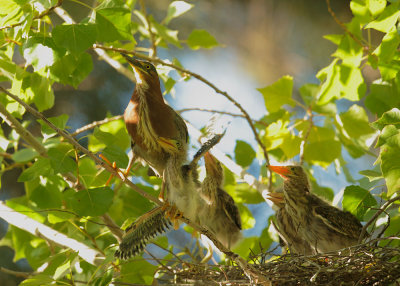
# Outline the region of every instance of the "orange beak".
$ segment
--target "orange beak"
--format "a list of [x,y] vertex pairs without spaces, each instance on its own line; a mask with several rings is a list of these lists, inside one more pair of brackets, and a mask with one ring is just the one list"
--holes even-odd
[[268,196],[267,199],[273,202],[273,203],[278,205],[284,203],[284,197],[283,193],[268,193],[267,196]]
[[282,178],[287,179],[288,179],[287,174],[290,174],[290,171],[288,167],[282,166],[274,166],[268,165],[270,166],[267,166],[271,171],[276,173],[280,175]]

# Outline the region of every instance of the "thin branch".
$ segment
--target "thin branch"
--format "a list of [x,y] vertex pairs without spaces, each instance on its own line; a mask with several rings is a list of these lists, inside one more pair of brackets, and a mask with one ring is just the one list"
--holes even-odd
[[45,238],[64,248],[66,247],[71,249],[77,252],[80,257],[87,262],[93,265],[98,265],[104,258],[101,253],[89,247],[82,243],[70,238],[64,234],[54,230],[51,228],[35,220],[12,209],[7,206],[2,202],[0,202],[0,217],[9,223],[32,234],[36,236],[40,235],[40,236]]
[[182,73],[192,76],[197,79],[201,81],[213,89],[217,93],[222,95],[226,98],[241,111],[248,123],[254,135],[257,142],[260,146],[263,152],[267,164],[269,165],[269,157],[266,148],[258,134],[252,120],[246,110],[233,98],[226,92],[219,89],[212,83],[200,75],[195,73],[176,65],[169,63],[165,62],[159,58],[152,58],[139,53],[124,49],[116,48],[112,48],[96,44],[92,47],[97,48],[117,52],[121,52],[133,55],[139,58],[143,59],[166,66],[170,67]]
[[[47,157],[47,152],[43,145],[25,128],[21,125],[21,124],[15,117],[10,114],[2,103],[0,103],[0,117],[13,129],[31,146],[43,157]],[[3,90],[2,86],[0,88]]]
[[338,19],[336,15],[332,9],[330,4],[330,0],[326,0],[328,11],[331,15],[332,17],[335,21],[354,41],[364,49],[369,47],[365,47],[361,41],[352,33],[349,31],[345,24]]
[[0,267],[0,272],[1,272],[12,275],[17,277],[28,278],[33,275],[35,274],[31,272],[25,272],[17,271],[9,269],[2,267]]
[[[63,0],[58,0],[57,4],[44,11],[40,14],[34,17],[33,17],[32,21],[35,20],[42,18],[47,15],[51,13],[54,9],[62,5]],[[0,27],[0,30],[8,29],[9,28],[13,28],[17,26],[19,26],[25,23],[26,21],[26,19],[23,19],[22,21],[15,23],[11,25]]]
[[151,22],[147,13],[145,5],[144,0],[139,0],[140,6],[141,6],[141,10],[145,18],[147,26],[147,29],[149,33],[150,42],[151,44],[151,48],[149,51],[149,57],[153,58],[157,57],[157,48],[155,36],[152,30]]
[[[101,166],[119,179],[118,173],[116,170],[96,156],[91,152],[79,144],[71,135],[60,129],[53,124],[41,113],[21,100],[19,97],[9,92],[0,86],[0,90],[19,103],[29,112],[37,118],[40,119],[51,128],[56,131],[59,135],[63,137],[77,149],[92,159],[99,165]],[[185,217],[182,217],[181,220],[190,226],[208,237],[220,251],[237,263],[243,270],[249,278],[255,281],[261,281],[265,280],[265,277],[250,265],[242,258],[227,248],[207,229],[192,221]],[[152,201],[160,206],[164,204],[153,196],[144,191],[125,178],[123,178],[124,183],[144,197]],[[15,214],[22,215],[17,213]]]
[[[236,117],[245,118],[245,116],[241,114],[237,114],[229,112],[216,110],[212,109],[196,108],[183,108],[185,109],[180,109],[176,111],[179,113],[181,113],[191,111],[199,111],[204,112],[215,113],[232,116],[232,117]],[[252,119],[252,121],[256,121],[254,120]]]
[[371,218],[363,227],[358,240],[358,244],[359,242],[360,244],[363,239],[369,225],[370,225],[377,219],[379,215],[385,211],[392,203],[398,200],[400,200],[400,195],[397,196],[385,202],[382,206]]
[[306,132],[301,142],[300,147],[300,165],[303,165],[304,161],[304,157],[305,147],[307,143],[308,138],[314,125],[313,120],[313,114],[311,108],[311,107],[307,109],[307,115],[309,123],[309,127]]
[[113,117],[102,119],[104,120],[96,121],[95,121],[89,124],[75,130],[76,131],[70,135],[74,137],[79,134],[94,128],[100,125],[102,125],[112,121],[118,120],[123,118],[123,115],[118,115]]

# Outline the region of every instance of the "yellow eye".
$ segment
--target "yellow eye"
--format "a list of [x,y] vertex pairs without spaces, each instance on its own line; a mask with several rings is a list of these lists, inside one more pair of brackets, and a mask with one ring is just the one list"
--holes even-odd
[[150,69],[151,68],[150,65],[146,65],[146,69]]

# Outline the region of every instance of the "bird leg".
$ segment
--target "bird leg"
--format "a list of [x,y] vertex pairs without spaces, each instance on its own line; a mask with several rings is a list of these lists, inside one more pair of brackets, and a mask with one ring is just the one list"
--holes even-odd
[[158,199],[164,203],[166,202],[165,197],[165,189],[166,185],[165,176],[165,169],[163,172],[162,178],[162,182],[161,189],[159,194]]
[[[99,157],[115,170],[119,178],[122,180],[122,179],[119,175],[119,173],[125,174],[118,168],[117,169],[116,162],[111,163],[104,155],[100,154],[99,153]],[[110,183],[112,179],[115,175],[113,174],[111,174],[105,185],[108,186]]]

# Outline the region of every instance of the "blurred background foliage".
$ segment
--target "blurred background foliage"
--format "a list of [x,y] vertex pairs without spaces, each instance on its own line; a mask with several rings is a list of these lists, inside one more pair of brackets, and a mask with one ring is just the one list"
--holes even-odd
[[[40,111],[58,127],[72,133],[86,124],[123,113],[134,86],[129,79],[131,73],[120,74],[123,68],[110,66],[110,61],[125,62],[114,49],[119,48],[155,56],[152,47],[157,46],[157,57],[178,68],[182,66],[206,79],[235,99],[250,115],[272,163],[290,161],[303,163],[311,177],[313,192],[353,213],[362,221],[368,221],[384,201],[394,197],[400,186],[400,111],[399,2],[380,0],[326,1],[297,0],[231,1],[115,1],[0,0],[0,85]],[[11,208],[96,250],[107,258],[100,266],[92,265],[71,251],[2,221],[0,231],[0,266],[11,270],[35,273],[20,277],[0,271],[1,285],[14,285],[27,277],[25,285],[42,285],[55,282],[71,284],[74,280],[104,286],[111,282],[151,283],[159,264],[147,254],[126,262],[112,261],[117,242],[100,217],[107,213],[118,225],[126,224],[152,208],[153,204],[114,178],[110,188],[105,186],[109,174],[59,136],[44,122],[37,119],[3,92],[0,101],[9,114],[1,117],[16,119],[37,138],[45,151],[45,156],[27,140],[18,128],[11,128],[6,119],[1,125],[0,136],[1,187],[0,198]],[[234,105],[214,89],[187,74],[156,61],[166,100],[199,130],[207,125],[213,113],[193,109],[209,109],[231,113],[220,116],[232,122],[218,147],[262,184],[250,185],[233,173],[232,166],[225,166],[225,188],[238,204],[243,220],[245,237],[233,250],[245,257],[276,246],[277,235],[269,225],[273,212],[260,194],[269,183],[264,156],[248,124]],[[122,120],[117,119],[75,135],[80,143],[94,153],[100,152],[123,169],[128,163],[129,138]],[[187,226],[158,239],[146,249],[172,266],[176,264],[173,254],[193,263],[198,261],[205,252],[190,235],[191,230]],[[162,180],[147,175],[147,167],[135,163],[132,181],[149,194],[157,195]],[[398,204],[386,210],[391,224],[384,213],[371,227],[387,236],[400,232]],[[192,135],[191,154],[200,145]],[[85,191],[79,189],[70,177],[77,178]],[[104,61],[100,51],[106,52],[110,60]],[[273,177],[274,186],[281,185],[280,179]]]

